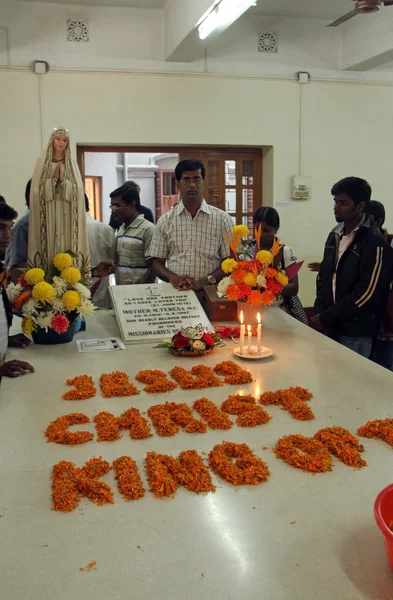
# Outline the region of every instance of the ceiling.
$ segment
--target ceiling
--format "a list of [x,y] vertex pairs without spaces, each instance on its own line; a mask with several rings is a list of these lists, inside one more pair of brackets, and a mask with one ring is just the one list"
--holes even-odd
[[[167,0],[39,0],[39,1],[58,4],[79,5],[104,6],[115,6],[139,8],[164,8],[165,4]],[[26,1],[31,1],[33,2],[38,0],[23,0]]]
[[337,18],[354,8],[354,3],[350,0],[258,0],[257,6],[251,10],[255,13],[275,16],[321,18]]
[[[255,13],[275,16],[319,18],[336,18],[353,9],[353,2],[350,0],[258,0],[257,6],[251,9]],[[167,0],[39,0],[44,2],[73,5],[112,6],[117,6],[141,8],[164,8],[165,4]],[[27,1],[38,1],[36,0],[24,0]]]

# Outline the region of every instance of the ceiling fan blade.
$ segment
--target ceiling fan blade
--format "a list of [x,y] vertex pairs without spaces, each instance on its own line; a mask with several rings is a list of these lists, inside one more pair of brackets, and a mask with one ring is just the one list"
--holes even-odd
[[[356,9],[355,9],[344,15],[335,21],[329,24],[328,27],[336,27],[356,16],[360,11]],[[393,0],[392,0],[392,4],[393,4]]]

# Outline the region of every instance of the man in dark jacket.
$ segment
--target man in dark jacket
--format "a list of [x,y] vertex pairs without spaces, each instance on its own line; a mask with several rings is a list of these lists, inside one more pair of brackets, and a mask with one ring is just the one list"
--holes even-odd
[[373,225],[373,219],[366,215],[371,196],[371,188],[365,180],[355,177],[348,177],[335,184],[331,192],[334,198],[334,212],[336,220],[339,224],[329,235],[325,247],[324,256],[317,280],[317,297],[315,303],[315,315],[312,319],[313,326],[317,329],[325,329],[328,334],[342,344],[365,357],[370,357],[373,337],[377,334],[383,316],[389,290],[393,260],[393,251],[379,234]]

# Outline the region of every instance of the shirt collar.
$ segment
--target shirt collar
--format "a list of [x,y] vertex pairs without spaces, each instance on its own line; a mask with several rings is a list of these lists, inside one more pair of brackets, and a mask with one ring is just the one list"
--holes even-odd
[[[204,198],[203,198],[199,211],[205,212],[207,214],[211,214],[211,208],[207,203]],[[176,211],[176,214],[180,214],[182,212],[186,209],[182,200],[180,202],[173,210]]]
[[[345,223],[341,223],[335,227],[333,231],[341,237],[344,235],[345,225]],[[353,234],[360,229],[360,227],[364,225],[367,219],[366,215],[363,215],[357,226],[355,227],[349,235]]]
[[132,228],[137,228],[142,222],[145,218],[144,215],[140,214],[139,214],[137,218],[129,224],[131,225],[126,226],[123,224],[120,229],[119,232],[123,233],[129,229]]

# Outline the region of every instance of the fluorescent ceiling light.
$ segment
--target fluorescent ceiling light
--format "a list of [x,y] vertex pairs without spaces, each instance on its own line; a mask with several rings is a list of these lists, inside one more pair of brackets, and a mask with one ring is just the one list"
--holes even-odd
[[199,36],[201,40],[206,39],[216,28],[226,28],[239,18],[249,8],[256,5],[256,0],[222,0],[219,4],[215,6],[198,28]]

